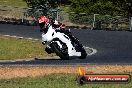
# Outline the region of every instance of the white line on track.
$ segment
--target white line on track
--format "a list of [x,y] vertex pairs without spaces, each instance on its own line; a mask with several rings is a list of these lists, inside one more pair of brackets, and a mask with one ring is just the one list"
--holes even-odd
[[[11,35],[2,35],[6,37],[11,37],[21,39],[23,39],[24,37],[17,36]],[[27,38],[24,39],[26,39],[38,41],[39,39]]]
[[7,37],[11,35],[4,35],[2,36],[7,36]]
[[32,38],[28,38],[26,39],[33,40],[33,38]]

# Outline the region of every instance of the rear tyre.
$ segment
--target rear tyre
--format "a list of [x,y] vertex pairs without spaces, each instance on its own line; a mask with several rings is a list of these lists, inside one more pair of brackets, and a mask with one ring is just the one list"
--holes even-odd
[[[67,52],[65,51],[67,50],[63,50],[62,52],[62,50],[57,43],[53,42],[51,45],[51,47],[56,54],[58,56],[62,59],[64,60],[68,60],[69,58],[69,56]],[[64,51],[66,52],[63,52]]]
[[80,55],[79,59],[85,59],[87,55],[87,54],[82,44],[80,44],[78,39],[76,38],[74,39],[77,40],[73,43],[75,43],[76,50],[79,52],[81,52],[81,57]]
[[81,53],[81,57],[80,55],[79,59],[85,59],[87,55],[87,54],[84,48],[82,46]]

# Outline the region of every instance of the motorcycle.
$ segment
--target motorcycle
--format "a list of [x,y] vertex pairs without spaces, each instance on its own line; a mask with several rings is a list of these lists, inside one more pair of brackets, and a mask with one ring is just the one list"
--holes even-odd
[[[74,57],[74,56],[79,58],[82,59],[86,58],[87,54],[82,44],[80,44],[78,39],[71,34],[70,30],[67,31],[69,31],[69,35],[68,35],[63,32],[57,31],[51,26],[53,25],[49,25],[44,31],[42,34],[42,44],[46,44],[46,46],[45,50],[48,54],[55,53],[57,53],[55,54],[61,58],[61,59],[65,59],[66,60],[70,59],[70,57]],[[70,36],[72,37],[69,37]]]

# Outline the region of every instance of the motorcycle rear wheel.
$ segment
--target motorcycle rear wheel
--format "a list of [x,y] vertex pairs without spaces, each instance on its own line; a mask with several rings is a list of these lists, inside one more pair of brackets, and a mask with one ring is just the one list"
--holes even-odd
[[85,59],[87,55],[87,54],[84,48],[82,46],[81,53],[81,57],[80,55],[79,59]]
[[74,37],[74,46],[76,46],[76,50],[77,48],[80,53],[81,51],[81,57],[80,55],[79,59],[85,59],[87,55],[87,54],[82,44],[81,45],[78,39],[79,38]]

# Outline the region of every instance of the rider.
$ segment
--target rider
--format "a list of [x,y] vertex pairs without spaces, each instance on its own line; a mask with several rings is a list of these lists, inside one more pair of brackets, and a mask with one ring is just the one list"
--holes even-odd
[[70,31],[65,29],[65,25],[61,23],[60,23],[56,20],[51,19],[53,20],[51,20],[45,16],[40,16],[38,19],[40,28],[40,32],[47,32],[48,30],[48,28],[51,24],[52,26],[55,30],[59,32],[64,33],[69,36],[72,41],[76,41],[74,37],[72,35]]

